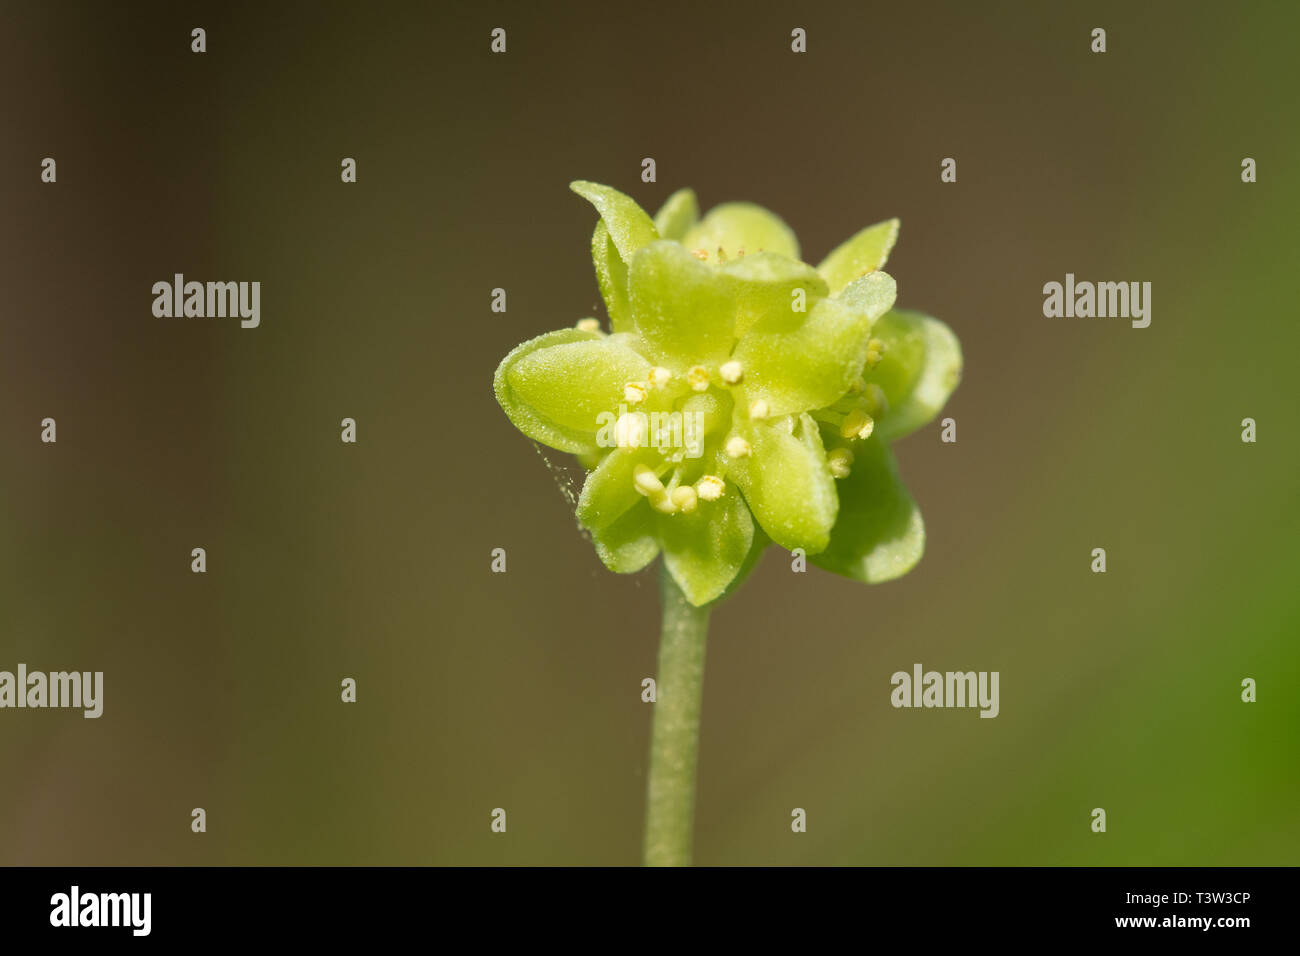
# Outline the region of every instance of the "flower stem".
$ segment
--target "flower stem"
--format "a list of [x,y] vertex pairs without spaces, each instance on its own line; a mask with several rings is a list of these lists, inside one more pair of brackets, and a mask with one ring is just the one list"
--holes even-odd
[[691,861],[697,759],[706,643],[710,608],[692,606],[665,567],[661,578],[662,620],[647,797],[647,814],[644,851],[646,866],[688,866]]

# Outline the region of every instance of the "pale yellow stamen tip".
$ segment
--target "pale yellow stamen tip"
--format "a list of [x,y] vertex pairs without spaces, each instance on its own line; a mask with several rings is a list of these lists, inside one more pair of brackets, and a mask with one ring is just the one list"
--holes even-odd
[[866,362],[869,368],[874,368],[881,361],[886,349],[885,343],[878,339],[874,338],[868,342],[866,358]]
[[645,444],[647,428],[647,424],[644,417],[638,413],[630,413],[622,416],[615,422],[614,433],[616,444],[621,448],[636,447],[641,447]]
[[644,401],[646,397],[646,386],[640,383],[627,383],[624,387],[624,398],[630,404],[638,404]]
[[696,249],[691,251],[691,254],[702,261],[706,261],[708,257],[707,251],[703,249]]
[[829,452],[827,457],[829,468],[834,478],[841,479],[848,477],[854,458],[852,451],[847,448],[839,447]]
[[642,495],[650,495],[664,490],[664,486],[652,469],[643,464],[637,466],[634,470],[633,482],[636,489]]
[[719,499],[725,491],[725,482],[721,478],[711,475],[703,475],[696,484],[695,488],[699,499],[706,501],[714,501]]
[[659,387],[666,385],[672,379],[672,374],[669,369],[662,367],[653,367],[649,374],[649,380],[652,385]]
[[766,418],[770,410],[768,403],[764,400],[758,399],[751,404],[749,411],[751,418],[757,420]]
[[749,456],[752,450],[749,442],[739,435],[734,435],[727,440],[725,447],[725,453],[732,458],[741,458]]
[[719,261],[726,261],[726,255],[724,249],[719,245],[717,252],[717,254]]
[[689,513],[695,510],[697,506],[697,491],[691,486],[686,485],[675,488],[671,494],[671,502],[684,513]]
[[872,420],[865,410],[861,408],[854,408],[846,417],[840,428],[841,435],[846,438],[865,437],[860,435],[864,427],[868,428],[868,435]]
[[703,367],[698,365],[691,368],[687,374],[687,379],[690,386],[694,391],[701,392],[706,391],[709,386],[709,377],[708,370]]
[[577,321],[575,325],[576,329],[586,332],[601,332],[601,327],[600,322],[594,318],[585,318]]
[[743,368],[740,362],[733,359],[723,364],[719,369],[719,373],[724,382],[731,385],[739,384],[743,377]]
[[672,514],[677,511],[677,506],[674,502],[672,496],[662,489],[661,489],[649,495],[649,500],[652,507],[659,512],[666,514]]

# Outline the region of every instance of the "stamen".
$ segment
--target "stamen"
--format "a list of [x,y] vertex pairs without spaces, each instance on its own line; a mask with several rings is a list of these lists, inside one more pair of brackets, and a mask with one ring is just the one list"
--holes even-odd
[[575,325],[576,329],[587,332],[601,332],[601,326],[599,320],[592,318],[584,318],[577,321]]
[[646,397],[646,385],[639,383],[627,383],[624,387],[624,397],[628,404],[638,404],[644,401]]
[[664,487],[654,470],[642,463],[634,469],[633,483],[639,494],[649,496],[655,493],[664,491]]
[[690,386],[694,391],[701,392],[706,391],[709,386],[709,374],[707,369],[698,365],[691,368],[687,374],[687,379]]
[[751,419],[760,420],[765,418],[769,415],[770,408],[767,402],[761,398],[753,402],[750,407],[749,412]]
[[725,452],[729,457],[737,459],[747,457],[751,454],[752,449],[748,441],[739,435],[733,435],[727,441],[724,448]]
[[649,381],[651,385],[658,387],[663,387],[671,380],[672,374],[670,370],[666,368],[656,366],[651,369],[649,375]]
[[673,504],[684,513],[689,513],[695,510],[697,506],[697,493],[694,488],[688,485],[675,488],[672,492],[670,498]]
[[727,257],[723,248],[719,246],[717,251],[717,255],[720,262],[725,262]]
[[649,496],[650,503],[653,508],[658,511],[665,514],[672,514],[677,510],[677,506],[666,491],[661,490],[653,493]]
[[719,369],[719,373],[724,382],[730,385],[738,384],[743,379],[743,368],[740,362],[733,359],[723,364]]
[[691,254],[702,261],[707,261],[708,255],[707,251],[703,249],[696,249],[691,251]]
[[835,478],[840,479],[848,477],[854,458],[852,451],[845,447],[836,447],[829,452],[827,458],[830,471]]
[[847,438],[859,437],[864,438],[869,436],[874,423],[870,415],[862,408],[856,408],[847,415],[840,427],[840,433],[842,437]]
[[881,361],[886,349],[885,343],[881,340],[876,338],[871,338],[868,343],[866,358],[866,364],[868,368],[874,368]]
[[704,475],[696,482],[695,489],[699,499],[706,501],[714,501],[719,499],[725,491],[725,483],[722,478],[712,475]]

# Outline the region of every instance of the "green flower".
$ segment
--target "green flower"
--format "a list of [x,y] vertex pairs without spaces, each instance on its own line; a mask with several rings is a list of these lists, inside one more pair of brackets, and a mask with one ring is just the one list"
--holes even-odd
[[803,262],[795,235],[781,219],[752,203],[727,203],[701,217],[692,191],[676,192],[652,220],[632,199],[606,186],[576,181],[571,188],[594,204],[601,217],[591,241],[595,271],[611,324],[607,335],[594,318],[525,342],[506,356],[495,373],[495,396],[516,428],[540,443],[576,455],[589,471],[576,511],[605,566],[619,573],[637,572],[662,552],[667,570],[695,606],[715,600],[742,578],[768,542],[803,551],[820,567],[872,584],[906,574],[922,556],[925,530],[918,509],[900,479],[888,444],[932,420],[960,380],[961,352],[947,326],[920,313],[894,310],[896,282],[881,270],[898,235],[898,220],[882,222],[856,233],[815,268]]

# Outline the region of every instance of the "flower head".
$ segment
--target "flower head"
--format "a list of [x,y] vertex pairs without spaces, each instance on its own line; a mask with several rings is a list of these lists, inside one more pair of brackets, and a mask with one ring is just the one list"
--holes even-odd
[[908,571],[921,557],[925,533],[919,512],[899,477],[888,443],[931,421],[958,383],[962,360],[957,340],[941,321],[894,308],[896,282],[881,269],[897,237],[899,222],[893,219],[864,229],[837,248],[816,268],[802,262],[796,237],[782,220],[753,203],[726,203],[700,218],[693,191],[677,191],[652,220],[632,199],[606,186],[580,181],[571,186],[601,213],[591,242],[595,271],[609,317],[608,335],[591,318],[525,342],[505,357],[495,375],[495,396],[516,428],[540,443],[576,455],[589,470],[576,511],[607,568],[624,574],[641,570],[662,552],[668,570],[693,604],[713,601],[739,580],[769,542],[805,552],[817,565],[867,583],[889,580]]

